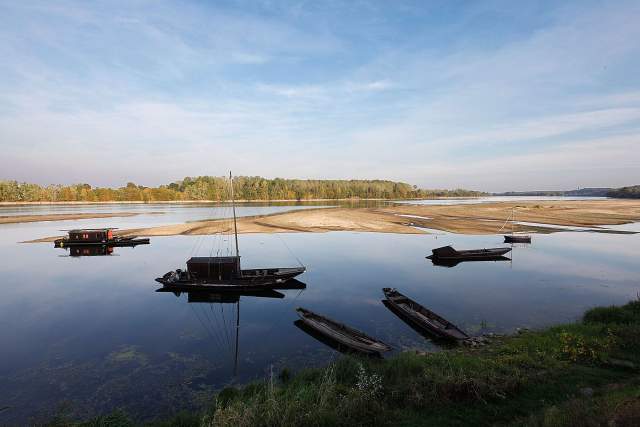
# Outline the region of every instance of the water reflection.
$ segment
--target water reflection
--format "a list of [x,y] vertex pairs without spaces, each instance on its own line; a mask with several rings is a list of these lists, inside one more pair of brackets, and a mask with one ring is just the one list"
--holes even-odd
[[73,246],[64,249],[68,251],[70,257],[95,256],[109,256],[113,254],[114,250],[113,246],[102,245],[102,246],[93,245],[91,246]]
[[[381,287],[394,287],[473,335],[485,332],[508,333],[519,327],[536,328],[578,319],[586,309],[599,305],[622,304],[635,297],[638,291],[640,240],[637,235],[567,232],[535,235],[534,244],[514,249],[512,265],[506,262],[462,262],[454,268],[433,268],[423,257],[445,242],[461,248],[495,247],[503,242],[500,235],[406,235],[343,232],[240,235],[247,269],[273,265],[288,265],[294,261],[291,251],[309,267],[303,279],[310,285],[301,295],[298,290],[275,290],[271,297],[186,295],[156,294],[153,279],[165,265],[181,265],[199,240],[199,236],[153,237],[153,245],[141,249],[116,248],[111,256],[88,256],[74,263],[46,244],[19,244],[15,243],[58,233],[60,228],[111,226],[134,228],[165,222],[183,222],[211,216],[210,207],[167,207],[166,215],[150,215],[156,206],[139,206],[140,216],[59,223],[29,223],[0,225],[0,268],[3,296],[0,300],[0,404],[12,407],[0,415],[0,424],[25,425],[35,415],[47,420],[61,401],[72,402],[74,413],[81,417],[122,408],[140,420],[170,414],[229,384],[234,369],[237,304],[241,302],[237,383],[263,379],[270,365],[294,369],[323,365],[337,357],[333,349],[303,333],[294,325],[296,306],[307,306],[401,349],[436,350],[436,346],[380,304]],[[205,321],[205,313],[213,320],[212,307],[220,325],[223,307],[227,330],[216,329],[218,339],[210,337],[193,310]],[[244,214],[286,210],[291,206],[242,208]],[[640,231],[638,223],[619,227]],[[292,251],[282,246],[281,237]]]
[[429,258],[434,266],[450,268],[455,267],[462,263],[469,262],[492,262],[507,261],[511,261],[511,258],[504,256],[499,256],[495,257],[487,257],[480,259],[451,259],[433,258]]
[[[186,292],[188,304],[206,304],[209,310],[205,307],[200,309],[191,306],[194,314],[208,335],[218,348],[230,351],[233,355],[233,378],[238,377],[239,359],[240,318],[240,302],[242,297],[249,298],[261,298],[284,299],[285,295],[272,288],[268,288],[257,290],[210,290],[194,289],[192,285],[186,285],[181,288],[174,286],[169,287],[164,286],[155,291],[162,293],[172,293],[178,298]],[[301,292],[306,288],[306,284],[296,279],[291,279],[278,285],[278,289],[283,290],[297,289]],[[235,312],[235,327],[230,314],[225,315],[225,305],[235,305],[235,310],[227,309],[227,313]]]

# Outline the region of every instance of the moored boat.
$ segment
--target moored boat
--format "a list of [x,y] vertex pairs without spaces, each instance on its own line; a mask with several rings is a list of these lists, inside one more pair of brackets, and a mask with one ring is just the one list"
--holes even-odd
[[305,272],[305,267],[251,269],[239,269],[240,262],[239,257],[233,256],[229,257],[193,257],[187,261],[187,270],[178,269],[167,273],[161,277],[154,280],[166,286],[187,286],[200,287],[204,289],[217,286],[224,287],[232,286],[261,287],[275,287],[284,285],[295,277]]
[[438,248],[432,250],[432,255],[426,257],[429,259],[452,260],[481,260],[485,259],[490,260],[493,258],[501,257],[512,250],[511,248],[489,248],[483,249],[461,250],[456,250],[450,246],[446,246]]
[[438,338],[458,341],[462,341],[470,338],[466,333],[452,323],[430,310],[426,308],[402,294],[393,288],[383,288],[383,292],[386,298],[384,301],[388,303],[389,308],[404,321],[420,331],[425,332]]
[[515,228],[517,224],[515,217],[515,213],[516,209],[514,207],[510,216],[507,220],[507,222],[511,221],[511,234],[504,235],[504,243],[531,243],[532,237],[528,234],[521,234],[517,233]]
[[150,243],[149,238],[139,238],[136,236],[130,236],[126,237],[120,236],[115,236],[113,233],[114,228],[99,228],[97,229],[80,229],[68,230],[68,237],[54,240],[54,247],[91,246],[98,246],[105,245],[114,247],[133,246]]
[[392,347],[379,340],[369,336],[358,330],[303,308],[297,308],[296,311],[300,317],[300,321],[303,325],[321,336],[331,340],[346,351],[355,352],[372,356],[380,356],[385,352],[392,350]]
[[233,233],[235,244],[235,256],[193,257],[188,260],[186,270],[178,269],[168,272],[155,280],[165,286],[172,288],[190,288],[203,290],[208,289],[232,289],[232,287],[243,288],[254,290],[258,289],[281,288],[288,282],[306,271],[306,267],[301,266],[295,267],[248,269],[241,269],[238,239],[238,233],[233,186],[233,177],[229,174],[233,215]]

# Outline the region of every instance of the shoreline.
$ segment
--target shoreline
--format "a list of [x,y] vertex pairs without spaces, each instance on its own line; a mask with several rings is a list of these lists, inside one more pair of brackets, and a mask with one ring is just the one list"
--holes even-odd
[[[473,235],[508,234],[509,228],[504,225],[513,208],[518,208],[517,220],[523,223],[516,226],[519,232],[547,234],[565,231],[571,231],[571,227],[578,227],[583,231],[627,234],[632,232],[606,229],[602,226],[627,224],[640,221],[640,201],[626,200],[588,200],[584,201],[548,201],[488,202],[473,204],[439,205],[412,205],[408,204],[369,208],[322,207],[312,209],[296,209],[286,212],[237,218],[238,234],[257,233],[325,232],[336,231],[369,232],[404,234],[427,234],[435,232],[444,232]],[[196,221],[176,224],[118,230],[115,234],[121,236],[141,236],[148,237],[184,235],[208,235],[232,231],[232,222],[227,218]],[[60,236],[52,236],[30,241],[25,243],[51,242]]]
[[[0,207],[5,206],[32,206],[51,205],[55,206],[60,205],[98,205],[121,204],[139,204],[143,205],[158,204],[231,204],[231,201],[208,200],[173,200],[171,201],[63,201],[57,202],[53,201],[27,202],[22,202],[18,201],[12,202],[0,202]],[[244,199],[235,200],[236,203],[295,203],[343,201],[348,202],[371,201],[381,201],[396,202],[409,201],[432,200],[456,200],[479,199],[487,196],[468,196],[466,197],[446,197],[395,199],[373,198],[352,198],[330,199],[250,199],[252,200]]]
[[[173,412],[154,415],[153,421],[162,425],[247,427],[257,425],[285,426],[298,425],[422,425],[455,426],[461,425],[548,426],[592,425],[625,426],[637,425],[640,418],[640,298],[620,306],[594,307],[586,311],[581,319],[536,330],[521,329],[510,335],[485,334],[474,337],[464,345],[442,345],[440,351],[427,352],[404,348],[394,355],[377,359],[355,355],[343,355],[321,366],[293,370],[285,364],[269,374],[237,384],[232,383],[210,394],[196,407],[177,414]],[[115,425],[136,425],[131,415],[122,409],[109,413],[94,413],[72,425],[100,424],[108,420]]]

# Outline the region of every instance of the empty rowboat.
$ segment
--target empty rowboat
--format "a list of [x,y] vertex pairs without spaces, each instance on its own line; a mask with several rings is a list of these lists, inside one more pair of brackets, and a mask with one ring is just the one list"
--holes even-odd
[[416,329],[442,339],[460,341],[468,339],[470,337],[459,328],[450,322],[400,293],[396,289],[390,288],[383,288],[383,292],[386,298],[384,302],[388,303],[388,307],[403,320]]
[[511,248],[491,248],[483,249],[461,250],[456,250],[450,246],[446,246],[438,248],[432,250],[432,255],[428,256],[429,259],[452,260],[491,260],[502,256],[511,251]]
[[382,353],[392,350],[392,347],[360,331],[328,318],[310,311],[303,308],[297,308],[296,310],[300,318],[300,322],[306,327],[318,334],[335,342],[339,347],[344,348],[348,351],[374,356],[381,356]]

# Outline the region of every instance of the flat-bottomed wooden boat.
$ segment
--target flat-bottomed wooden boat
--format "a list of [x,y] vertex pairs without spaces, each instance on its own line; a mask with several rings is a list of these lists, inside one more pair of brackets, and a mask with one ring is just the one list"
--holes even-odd
[[296,310],[303,324],[319,334],[332,340],[351,351],[367,355],[379,356],[383,353],[392,350],[392,347],[381,341],[367,335],[360,331],[328,318],[310,311],[303,308],[297,308]]
[[429,259],[452,260],[481,260],[486,259],[490,260],[493,258],[501,257],[512,250],[512,248],[489,248],[483,249],[461,250],[456,250],[450,246],[446,246],[438,248],[432,250],[432,255],[426,257]]
[[383,292],[386,298],[386,302],[395,309],[394,313],[398,314],[401,318],[417,328],[438,338],[459,341],[467,340],[469,336],[459,328],[453,324],[432,311],[431,311],[392,288],[383,288]]

